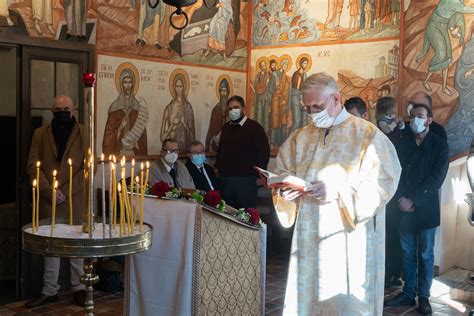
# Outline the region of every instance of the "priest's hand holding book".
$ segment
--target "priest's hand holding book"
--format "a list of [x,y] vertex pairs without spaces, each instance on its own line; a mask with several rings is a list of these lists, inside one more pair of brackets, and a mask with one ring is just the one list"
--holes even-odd
[[336,194],[329,194],[326,183],[322,181],[318,181],[308,182],[295,176],[283,174],[284,175],[278,175],[255,166],[255,168],[261,177],[263,186],[278,190],[280,195],[284,198],[290,201],[302,196],[305,195],[315,198],[316,202],[323,204],[328,203],[335,199]]

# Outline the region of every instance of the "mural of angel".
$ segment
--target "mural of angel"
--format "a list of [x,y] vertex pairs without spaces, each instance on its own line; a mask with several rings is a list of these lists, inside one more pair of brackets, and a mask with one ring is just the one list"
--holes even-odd
[[173,138],[177,140],[181,152],[187,152],[191,142],[195,140],[195,129],[193,108],[187,99],[188,92],[190,87],[189,82],[189,77],[186,71],[180,68],[176,68],[171,74],[169,82],[169,89],[172,99],[164,110],[160,136],[162,142],[169,138]]
[[148,109],[143,98],[140,98],[140,101],[135,98],[138,91],[140,83],[140,77],[137,69],[132,63],[122,63],[115,72],[115,83],[119,94],[116,100],[109,106],[107,121],[105,127],[102,145],[102,150],[106,157],[111,154],[118,155],[132,156],[137,155],[147,155],[147,140],[146,125],[148,121]]
[[440,71],[442,75],[442,92],[448,96],[452,96],[453,92],[447,84],[448,72],[448,68],[452,61],[452,50],[449,33],[463,43],[465,31],[465,22],[463,13],[474,14],[474,7],[466,6],[463,0],[440,0],[440,1],[430,17],[425,29],[423,46],[422,50],[416,57],[416,62],[420,62],[427,54],[431,47],[434,51],[434,55],[429,63],[428,71],[423,82],[424,88],[428,91],[433,91],[428,81],[435,71]]

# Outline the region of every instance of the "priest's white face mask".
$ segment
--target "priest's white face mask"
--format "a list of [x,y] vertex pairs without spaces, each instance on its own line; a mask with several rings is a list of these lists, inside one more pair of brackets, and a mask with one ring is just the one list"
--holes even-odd
[[323,103],[319,104],[313,104],[306,106],[308,114],[308,119],[312,122],[315,127],[322,128],[328,128],[332,126],[334,122],[335,118],[331,117],[329,109],[333,104],[329,102],[336,102],[333,94],[330,94]]

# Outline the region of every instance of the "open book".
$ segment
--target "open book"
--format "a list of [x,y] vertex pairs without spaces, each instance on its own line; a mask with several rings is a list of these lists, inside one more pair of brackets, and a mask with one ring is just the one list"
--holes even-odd
[[295,176],[285,174],[279,175],[270,172],[261,168],[254,166],[254,167],[260,175],[262,182],[265,187],[278,188],[289,188],[295,190],[306,191],[306,187],[311,184],[302,179]]

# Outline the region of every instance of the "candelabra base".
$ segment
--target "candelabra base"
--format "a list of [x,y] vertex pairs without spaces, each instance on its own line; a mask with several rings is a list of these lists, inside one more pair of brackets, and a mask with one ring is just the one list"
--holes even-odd
[[91,258],[84,258],[84,269],[85,275],[81,276],[80,280],[85,286],[85,315],[89,316],[93,316],[93,310],[94,306],[93,299],[93,285],[97,283],[99,279],[98,275],[93,273],[93,266]]

